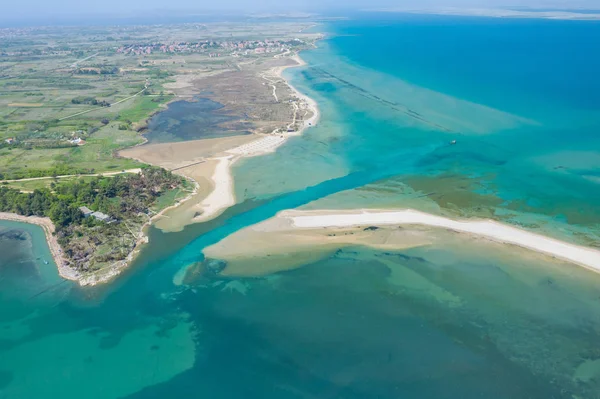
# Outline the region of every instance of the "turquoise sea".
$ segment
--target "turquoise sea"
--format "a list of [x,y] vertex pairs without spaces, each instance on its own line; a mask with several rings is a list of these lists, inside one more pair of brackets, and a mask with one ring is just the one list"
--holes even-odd
[[310,65],[285,72],[296,87],[318,101],[322,115],[320,124],[286,143],[276,153],[239,162],[234,171],[238,204],[213,221],[168,234],[150,230],[151,243],[124,276],[109,286],[83,290],[59,279],[52,265],[43,264],[48,255],[41,228],[0,222],[0,398],[336,398],[600,398],[600,275],[531,252],[439,231],[434,245],[402,251],[383,252],[361,247],[345,248],[298,269],[255,278],[204,274],[178,286],[172,280],[183,267],[203,259],[202,249],[244,227],[265,220],[281,210],[300,207],[309,209],[402,206],[445,215],[489,217],[586,245],[597,245],[600,234],[600,82],[600,23],[592,22],[408,16],[385,14],[365,14],[315,27],[329,36],[302,56]]

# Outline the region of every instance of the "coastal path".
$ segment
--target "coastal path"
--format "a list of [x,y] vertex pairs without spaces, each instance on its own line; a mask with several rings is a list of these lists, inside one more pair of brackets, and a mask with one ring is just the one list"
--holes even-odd
[[70,65],[72,68],[76,68],[78,65],[80,63],[87,60],[92,58],[98,55],[100,53],[96,53],[87,57],[76,61]]
[[183,169],[199,164],[206,162],[206,159],[204,159],[193,163],[178,167],[169,170],[174,171],[175,171]]
[[[130,96],[123,99],[110,104],[109,106],[113,106],[128,100],[132,98],[136,97],[142,93],[147,89],[149,85],[149,81],[146,81],[144,88],[138,92]],[[79,112],[59,119],[59,121],[62,121],[67,119],[94,111],[99,109],[101,108],[93,108],[88,110]]]

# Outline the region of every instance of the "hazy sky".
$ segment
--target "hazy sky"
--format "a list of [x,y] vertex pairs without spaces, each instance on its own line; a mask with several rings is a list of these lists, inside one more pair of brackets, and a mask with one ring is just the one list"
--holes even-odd
[[318,11],[326,9],[356,9],[394,7],[409,7],[422,8],[440,6],[480,8],[504,6],[562,8],[579,8],[600,9],[600,0],[207,0],[59,0],[5,0],[3,4],[0,19],[13,19],[24,20],[28,18],[38,19],[43,17],[54,18],[60,16],[88,15],[92,14],[119,15],[137,13],[151,13],[157,10],[193,10],[198,12],[222,10],[248,12],[307,11]]

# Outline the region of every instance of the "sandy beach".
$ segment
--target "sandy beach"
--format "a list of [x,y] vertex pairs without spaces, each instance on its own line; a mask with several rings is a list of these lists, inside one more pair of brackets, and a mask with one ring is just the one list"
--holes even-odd
[[[462,233],[474,238],[482,238],[504,245],[514,245],[538,254],[573,263],[600,273],[600,251],[562,241],[490,220],[456,220],[409,209],[360,209],[356,210],[315,210],[311,211],[287,210],[268,220],[241,230],[204,250],[206,257],[227,260],[228,266],[222,273],[232,275],[259,275],[292,268],[306,263],[307,259],[316,258],[336,249],[354,245],[363,245],[382,250],[404,249],[433,244],[436,239],[435,232],[430,227],[447,230],[452,233]],[[401,226],[413,226],[409,230]]]
[[204,200],[200,205],[203,214],[194,218],[193,222],[202,222],[210,220],[218,216],[225,210],[236,203],[234,188],[234,179],[231,172],[232,165],[241,158],[259,156],[275,151],[291,137],[301,135],[305,129],[317,124],[319,119],[319,112],[317,103],[309,97],[301,93],[282,77],[284,69],[307,65],[297,54],[291,57],[298,64],[272,68],[269,73],[276,78],[282,79],[300,101],[300,106],[294,103],[296,108],[293,121],[290,126],[295,122],[297,112],[310,112],[312,116],[303,120],[303,124],[296,130],[292,132],[282,132],[277,129],[269,134],[243,145],[229,149],[225,152],[233,156],[216,158],[219,162],[212,178],[214,189]]
[[59,274],[62,278],[78,282],[81,276],[77,271],[66,265],[61,248],[57,241],[56,237],[54,235],[55,227],[50,218],[33,216],[24,216],[11,213],[0,212],[0,220],[7,220],[27,223],[41,226],[44,231],[48,245],[54,261],[57,267]]
[[578,264],[596,272],[600,272],[600,250],[585,247],[565,242],[490,220],[455,220],[418,211],[407,209],[405,210],[357,210],[352,212],[334,211],[313,211],[309,212],[295,211],[287,211],[282,213],[280,217],[289,219],[294,227],[304,229],[374,225],[374,226],[391,225],[418,225],[436,227],[452,230],[457,232],[471,234],[507,244],[515,245]]
[[193,222],[200,222],[209,220],[217,216],[227,208],[235,204],[235,198],[233,188],[233,177],[231,173],[231,167],[237,158],[233,156],[227,156],[216,158],[217,163],[211,178],[212,179],[213,189],[199,205],[201,214],[193,218]]
[[[291,103],[294,110],[293,119],[286,129],[278,128],[270,133],[209,139],[172,143],[146,144],[121,151],[119,155],[166,168],[195,181],[198,185],[195,195],[191,196],[186,203],[163,213],[162,217],[156,219],[155,226],[164,231],[180,231],[188,224],[204,222],[215,218],[236,203],[233,178],[231,168],[241,158],[259,156],[273,152],[290,138],[302,134],[305,129],[317,124],[319,119],[318,105],[313,99],[301,93],[282,77],[283,71],[289,68],[307,65],[297,54],[288,58],[294,60],[295,64],[275,67],[271,68],[261,75],[268,82],[273,84],[273,95],[277,102],[276,83],[284,83],[291,91],[296,100]],[[302,120],[301,124],[297,127],[298,120]]]
[[288,81],[283,77],[283,72],[289,68],[305,66],[306,62],[298,55],[300,54],[296,54],[290,58],[297,62],[297,65],[289,66],[278,67],[273,69],[274,75],[284,80],[288,87],[293,91],[296,96],[307,104],[307,108],[312,112],[312,116],[304,121],[304,126],[296,134],[301,134],[304,129],[310,126],[318,123],[320,116],[318,105],[316,101],[304,94],[299,91]]

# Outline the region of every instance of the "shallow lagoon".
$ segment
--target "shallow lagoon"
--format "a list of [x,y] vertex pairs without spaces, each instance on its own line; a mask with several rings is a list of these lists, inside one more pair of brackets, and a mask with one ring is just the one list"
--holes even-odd
[[249,134],[248,127],[244,123],[238,122],[230,123],[238,119],[223,110],[223,105],[206,98],[197,97],[190,101],[177,101],[169,104],[167,109],[153,116],[148,122],[148,130],[144,135],[150,143],[159,143],[185,141],[245,134]]

